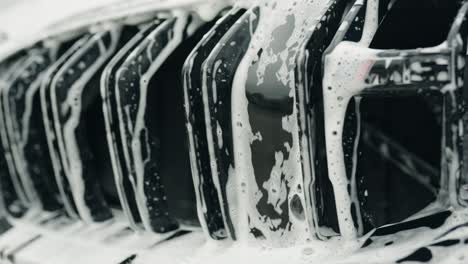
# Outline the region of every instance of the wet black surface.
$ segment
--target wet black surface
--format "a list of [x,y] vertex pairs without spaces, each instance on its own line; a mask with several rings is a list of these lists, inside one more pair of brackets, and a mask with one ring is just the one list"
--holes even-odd
[[203,40],[198,45],[191,55],[186,61],[183,71],[186,95],[188,103],[185,107],[189,109],[189,114],[186,121],[191,124],[193,132],[188,132],[188,137],[192,138],[196,161],[191,166],[196,166],[198,174],[192,176],[197,177],[200,185],[195,187],[202,197],[206,210],[204,213],[205,220],[212,239],[222,239],[227,237],[218,191],[213,181],[212,169],[209,154],[209,149],[206,132],[206,123],[204,103],[202,89],[203,82],[202,69],[205,65],[204,62],[225,34],[246,10],[237,8],[232,10],[219,22],[214,26]]
[[[207,85],[209,110],[209,115],[211,119],[211,131],[214,136],[218,135],[217,126],[213,124],[218,124],[222,132],[222,146],[217,139],[213,140],[218,171],[218,174],[213,176],[218,178],[220,183],[222,202],[225,212],[229,212],[229,206],[227,196],[227,186],[230,168],[235,168],[234,158],[232,126],[238,126],[243,124],[233,124],[231,114],[231,101],[232,85],[237,67],[238,67],[251,41],[251,30],[255,32],[258,22],[258,8],[254,7],[245,13],[229,31],[224,36],[220,41],[218,46],[212,51],[204,65],[206,68],[206,80],[204,81]],[[231,219],[229,215],[226,215],[226,223],[232,239],[235,239],[237,235],[235,229],[234,219]],[[216,88],[216,101],[214,99],[214,88]],[[236,49],[232,48],[231,43],[235,43]]]
[[[51,161],[48,157],[48,149],[42,119],[42,114],[39,95],[40,82],[42,74],[53,61],[52,55],[52,51],[45,48],[38,47],[29,54],[32,59],[22,66],[23,75],[22,73],[11,83],[7,93],[4,95],[9,105],[12,125],[10,132],[12,136],[11,141],[19,150],[21,155],[26,163],[18,166],[24,166],[24,172],[26,176],[31,178],[35,189],[38,193],[41,204],[44,210],[53,211],[61,208],[58,187],[53,174]],[[27,102],[29,95],[31,98],[29,103],[31,108],[27,127],[23,127],[22,121],[26,112]],[[57,51],[60,53],[69,46],[69,43],[64,45]],[[14,159],[16,164],[21,164],[24,160],[18,158]],[[29,133],[23,133],[26,129]]]
[[[298,132],[301,135],[306,135],[308,139],[307,143],[312,151],[313,155],[310,161],[305,160],[305,157],[301,157],[303,162],[310,162],[311,172],[303,172],[312,174],[315,179],[310,179],[310,184],[305,179],[304,186],[306,201],[315,207],[317,218],[314,222],[314,226],[322,226],[331,227],[335,232],[339,231],[337,219],[335,201],[332,184],[328,178],[327,161],[325,143],[325,137],[323,128],[324,124],[322,93],[322,82],[321,82],[323,70],[322,60],[324,53],[331,42],[341,23],[346,3],[346,1],[337,1],[331,7],[324,16],[327,17],[314,32],[310,32],[303,51],[299,54],[295,71],[296,87],[296,97],[299,103],[303,102],[305,113],[300,112],[299,115],[305,115],[306,120],[305,124],[301,124],[301,119],[299,119],[300,126],[306,128]],[[322,237],[326,237],[328,235],[322,234],[317,234]],[[302,86],[305,91],[299,91]],[[302,99],[300,94],[304,94]]]
[[397,261],[397,263],[411,262],[415,261],[414,262],[426,263],[430,261],[433,257],[431,250],[425,247],[419,249],[410,255],[404,258]]
[[[49,153],[49,157],[51,160],[52,165],[54,169],[54,176],[58,185],[62,184],[61,198],[63,203],[69,204],[69,207],[66,212],[71,217],[76,217],[76,208],[68,181],[68,179],[65,174],[64,165],[60,158],[58,142],[54,131],[55,131],[51,100],[50,96],[51,88],[50,88],[53,82],[54,77],[60,69],[73,54],[75,52],[81,48],[90,38],[90,34],[85,34],[73,43],[73,44],[69,49],[62,54],[59,54],[60,56],[54,64],[50,67],[45,75],[41,85],[41,100],[42,108],[41,106],[42,119],[46,135],[49,142],[48,149]],[[51,134],[47,135],[47,131],[51,131]]]
[[[146,204],[149,210],[153,231],[164,232],[177,229],[180,223],[198,226],[196,207],[185,132],[182,86],[180,75],[184,61],[196,44],[212,25],[208,24],[191,37],[187,38],[169,57],[149,82],[146,98],[145,121],[148,129],[140,136],[140,141],[147,145],[142,154],[150,161],[144,172],[145,180],[144,192],[149,198]],[[363,132],[358,151],[358,183],[359,205],[363,211],[364,231],[376,230],[364,247],[372,244],[372,238],[388,235],[420,227],[439,228],[451,214],[447,211],[412,221],[378,228],[384,225],[400,221],[420,210],[435,199],[435,193],[409,175],[374,148],[366,144]],[[197,139],[206,137],[203,103],[201,95],[201,67],[207,66],[208,100],[213,136],[218,134],[216,122],[222,127],[224,142],[232,142],[232,125],[231,114],[231,87],[235,72],[250,42],[251,18],[244,15],[240,24],[231,25],[244,12],[239,12],[208,40],[196,56],[191,74],[194,90],[188,92],[196,118],[193,122]],[[364,98],[360,109],[364,121],[402,146],[419,159],[440,172],[442,124],[441,111],[442,99],[418,96],[399,98],[385,96],[380,98]],[[292,144],[292,134],[284,131],[282,121],[284,116],[292,114],[295,105],[289,94],[289,88],[280,83],[274,74],[281,65],[271,64],[266,72],[264,84],[258,86],[257,66],[254,62],[250,67],[250,74],[246,89],[250,125],[254,133],[259,132],[264,140],[252,143],[252,156],[257,184],[261,187],[268,180],[275,160],[274,154],[280,149],[286,161],[289,153],[284,143]],[[103,66],[94,75],[86,88],[82,101],[86,112],[81,118],[77,136],[80,142],[80,153],[84,160],[87,188],[86,199],[97,221],[107,220],[110,216],[110,207],[119,207],[119,200],[107,150],[99,87]],[[454,1],[398,1],[379,29],[371,47],[384,49],[391,48],[403,49],[437,45],[445,39],[458,6]],[[206,141],[196,142],[202,160],[200,178],[204,180],[200,190],[204,193],[208,210],[205,215],[212,238],[225,238],[224,228],[228,229],[233,239],[237,236],[231,218],[224,221],[220,207],[228,211],[226,188],[229,168],[235,165],[232,144],[221,145],[214,141],[221,186],[221,196],[214,189]],[[319,125],[317,131],[302,131],[316,136],[313,140],[318,154],[313,162],[318,173],[315,185],[309,187],[310,203],[314,195],[319,216],[317,225],[330,227],[338,232],[332,187],[327,178],[326,155],[324,141],[321,95],[321,84],[317,84],[314,92],[308,92],[317,98],[310,107]],[[159,54],[174,35],[170,24],[153,44],[140,42],[117,62],[112,75],[125,66],[129,73],[119,80],[123,105],[128,108],[130,119],[119,121],[134,122],[141,90],[135,85],[141,78],[136,73],[154,63],[151,53]],[[351,158],[356,125],[355,106],[352,102],[349,107],[345,125],[345,148],[348,178],[352,169]],[[132,215],[136,221],[140,221],[129,177],[134,177],[135,168],[127,168],[122,145],[117,144],[118,158],[121,162],[125,192],[129,198]],[[398,262],[418,261],[427,262],[432,259],[431,247],[448,247],[458,244],[462,241],[454,239],[441,241],[419,249]],[[279,229],[287,229],[291,215],[277,213],[266,200],[268,193],[262,189],[263,197],[256,206],[261,215],[280,221]],[[292,24],[291,16],[285,25],[277,29],[272,49],[278,51],[285,47]],[[285,212],[291,211],[294,217],[303,220],[305,211],[300,199],[294,196],[281,209]],[[323,33],[323,43],[311,43],[307,48],[315,55],[309,63],[318,62],[332,36]],[[365,8],[361,8],[358,20],[353,19],[353,25],[344,39],[358,41],[361,36],[358,27],[362,25]],[[82,69],[75,72],[68,83],[62,85],[64,90],[58,92],[59,101],[64,101],[66,88],[83,73]],[[2,181],[7,203],[12,205],[17,198],[10,191],[11,183]],[[99,55],[98,48],[92,47],[84,57],[90,66]],[[430,188],[440,189],[440,175],[427,175]],[[322,69],[315,64],[307,74],[319,82]],[[137,31],[133,28],[119,40],[120,49]],[[251,232],[255,237],[264,238],[260,230],[252,226]],[[117,115],[115,98],[110,101],[112,115]],[[130,57],[132,49],[138,47],[141,57]],[[124,131],[118,131],[118,124],[113,124],[118,140]],[[121,263],[132,263],[137,255],[133,255]],[[35,152],[31,160],[47,154]],[[102,40],[109,45],[109,36],[102,35]],[[217,95],[213,94],[212,84],[217,86]],[[111,87],[109,96],[113,97],[115,87]],[[332,23],[330,30],[336,30],[337,23]],[[6,177],[6,171],[0,171],[2,179]],[[69,185],[65,191],[71,197]],[[64,121],[69,113],[62,113]],[[127,144],[132,144],[127,134]],[[56,189],[47,192],[56,193]]]
[[[112,173],[105,173],[101,178],[101,183],[109,187],[105,188],[106,195],[115,201],[118,197],[117,190],[112,189],[113,178],[117,176],[121,180],[114,183],[118,184],[122,184],[126,198],[126,201],[119,201],[122,202],[128,202],[130,216],[134,222],[140,222],[141,220],[138,210],[136,200],[133,191],[132,183],[127,175],[129,173],[125,159],[123,147],[121,143],[121,136],[119,126],[117,103],[115,97],[116,75],[122,64],[133,50],[147,35],[158,27],[164,20],[157,19],[147,25],[146,25],[127,43],[118,52],[106,67],[103,78],[103,85],[107,86],[100,89],[106,91],[103,95],[103,103],[107,106],[109,113],[108,112],[109,127],[110,131],[108,131],[112,136],[112,143],[108,141],[109,150],[116,153],[109,153],[109,155],[115,155],[117,170]],[[112,151],[110,144],[112,144]],[[118,173],[121,175],[114,175]]]
[[[109,204],[118,207],[119,203],[111,170],[110,161],[106,142],[101,98],[99,94],[100,86],[100,78],[107,59],[104,64],[99,66],[95,72],[87,72],[88,68],[93,66],[96,61],[107,52],[115,55],[116,50],[112,50],[112,45],[117,42],[117,49],[125,44],[137,31],[137,27],[124,27],[116,39],[113,32],[105,32],[97,33],[80,49],[74,52],[72,58],[76,60],[70,64],[64,64],[59,72],[53,77],[58,81],[52,92],[57,99],[59,112],[54,120],[62,125],[60,133],[64,133],[63,127],[66,122],[70,122],[70,108],[62,108],[62,105],[72,106],[67,100],[70,90],[76,89],[73,85],[80,81],[84,74],[91,74],[90,79],[83,84],[83,89],[76,99],[82,110],[78,115],[77,125],[73,135],[77,139],[79,160],[71,160],[66,155],[61,157],[62,162],[67,162],[67,166],[76,166],[71,164],[78,162],[82,168],[82,175],[84,183],[84,200],[91,213],[93,220],[102,221],[109,219],[111,215]],[[100,50],[101,40],[104,50]],[[62,140],[70,140],[66,138]]]
[[[185,59],[201,38],[210,28],[213,24],[209,23],[197,30],[193,36],[186,36],[186,30],[190,23],[190,16],[189,21],[184,27],[183,32],[175,32],[177,23],[184,23],[181,18],[173,18],[169,19],[159,26],[154,33],[136,47],[132,53],[121,65],[121,73],[118,80],[119,98],[123,114],[120,122],[127,124],[137,122],[139,108],[145,103],[144,130],[138,131],[125,125],[123,130],[124,140],[130,154],[127,161],[131,166],[128,177],[137,179],[136,166],[138,162],[131,149],[133,133],[137,133],[142,146],[141,153],[143,160],[148,160],[144,165],[142,173],[144,194],[147,198],[145,205],[149,211],[152,231],[164,233],[178,228],[179,224],[198,225],[195,196],[189,162],[188,145],[186,139],[182,83],[180,76]],[[154,74],[149,72],[151,66],[164,54],[165,50],[181,33],[183,42],[175,48]],[[151,73],[148,83],[141,83],[141,75]]]
[[[410,216],[423,208],[435,200],[435,193],[413,178],[409,173],[415,173],[404,171],[379,152],[378,148],[366,144],[366,133],[362,133],[358,149],[357,186],[364,217],[365,231],[369,231],[373,228],[381,226],[385,224],[398,222]],[[417,98],[395,98],[383,99],[367,98],[362,100],[361,111],[363,121],[374,126],[387,136],[398,143],[414,155],[431,165],[438,174],[434,175],[422,175],[432,186],[435,191],[440,185],[440,165],[441,153],[440,142],[442,129],[431,109],[424,100]],[[351,124],[355,121],[354,106],[351,104],[345,126],[345,131],[354,131],[357,124]],[[347,153],[351,156],[353,144],[345,145],[349,148]],[[351,160],[347,164],[350,173]],[[367,130],[364,124],[363,130]]]
[[[366,132],[366,128],[363,124],[358,152],[357,182],[360,204],[355,206],[361,207],[365,232],[386,224],[400,221],[420,210],[434,200],[440,186],[440,175],[443,169],[440,164],[442,149],[440,145],[443,130],[441,109],[443,101],[440,95],[435,97],[429,94],[416,93],[410,89],[405,93],[403,88],[392,93],[376,89],[372,96],[364,97],[360,110],[363,122],[369,124],[404,148],[411,155],[404,162],[411,164],[410,158],[420,160],[435,172],[421,177],[426,184],[424,187],[414,176],[414,171],[406,171],[384,154],[384,145],[374,146],[367,144],[365,136],[376,131]],[[391,10],[383,16],[385,4],[381,5],[379,20],[383,20],[373,40],[371,48],[381,48],[404,49],[435,46],[445,41],[460,6],[456,1],[398,1]],[[345,151],[346,168],[348,177],[352,174],[354,139],[357,134],[357,118],[353,100],[348,108],[345,125],[343,147]],[[345,40],[360,41],[365,11],[365,5],[356,11],[357,18],[351,17],[352,21],[348,31],[342,36]],[[444,71],[444,67],[426,63],[432,58],[421,58],[422,65],[430,67],[431,71],[427,72],[427,76],[434,76],[438,70]],[[445,119],[451,122],[461,115],[450,109],[452,116]],[[338,43],[341,37],[337,36],[329,50]],[[420,85],[413,88],[426,89],[430,86]],[[385,74],[390,75],[390,71],[387,66]],[[356,218],[355,209],[352,217]],[[319,152],[318,156],[326,157]],[[392,86],[387,81],[385,85]],[[333,214],[328,217],[333,220]],[[432,33],[434,29],[438,33]]]
[[416,0],[406,1],[397,1],[391,10],[387,15],[384,22],[380,25],[370,48],[387,49],[410,49],[437,46],[447,39],[448,33],[460,6],[461,1],[453,0]]

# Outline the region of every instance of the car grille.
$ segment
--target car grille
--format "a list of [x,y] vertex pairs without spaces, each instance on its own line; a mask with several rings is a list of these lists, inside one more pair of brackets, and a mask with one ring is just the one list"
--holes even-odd
[[[282,3],[271,0],[276,4],[260,3],[204,6],[199,3],[174,10],[158,9],[141,14],[116,15],[96,22],[91,14],[81,16],[92,22],[67,31],[65,36],[50,36],[9,54],[0,62],[0,176],[2,204],[0,259],[6,263],[148,263],[156,260],[171,263],[209,261],[227,248],[242,247],[246,256],[262,255],[271,247],[281,251],[275,261],[291,258],[297,261],[337,243],[355,243],[352,252],[358,262],[442,260],[436,248],[450,239],[462,245],[464,236],[456,233],[466,225],[467,181],[465,165],[465,134],[466,126],[465,69],[468,3],[462,1],[423,3],[419,1],[372,0],[364,1],[286,1]],[[410,17],[420,6],[439,33],[422,37],[392,36],[402,26],[400,17]],[[424,228],[431,230],[413,246],[399,247]],[[409,35],[419,31],[418,21],[401,31]],[[207,20],[197,5],[216,14]],[[390,245],[389,253],[366,255],[369,250],[386,250]],[[223,259],[237,255],[234,250]]]

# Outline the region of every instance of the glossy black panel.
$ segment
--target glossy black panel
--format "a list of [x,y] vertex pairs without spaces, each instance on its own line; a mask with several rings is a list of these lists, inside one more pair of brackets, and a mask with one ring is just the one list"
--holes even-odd
[[202,90],[202,68],[203,64],[218,43],[225,34],[241,16],[246,10],[234,8],[221,18],[196,47],[188,58],[183,69],[185,103],[189,142],[190,146],[192,171],[194,179],[196,191],[198,195],[200,210],[202,210],[204,220],[211,237],[215,239],[222,239],[226,237],[226,232],[224,224],[223,213],[218,195],[217,187],[212,178],[211,163],[209,152],[209,147],[210,141],[208,141],[206,132],[205,107]]
[[[248,48],[252,37],[252,33],[256,28],[258,24],[256,17],[259,11],[259,8],[252,8],[243,15],[222,38],[206,60],[203,65],[203,96],[208,108],[205,113],[210,120],[205,120],[207,129],[212,136],[209,143],[213,149],[214,156],[210,157],[212,161],[216,163],[216,168],[212,167],[213,178],[219,185],[218,193],[224,216],[227,229],[231,238],[236,240],[235,219],[231,219],[230,212],[230,208],[227,197],[227,185],[229,180],[233,181],[235,179],[229,179],[231,170],[235,167],[234,161],[231,108],[231,96],[233,80],[237,69]],[[222,140],[216,139],[220,129],[222,132]]]
[[164,20],[156,19],[155,21],[141,26],[139,32],[125,44],[113,58],[106,67],[101,78],[101,94],[103,102],[103,107],[105,118],[108,143],[111,159],[113,163],[113,171],[117,188],[122,206],[122,208],[129,218],[130,224],[133,228],[138,228],[134,225],[142,221],[138,211],[136,198],[135,198],[132,181],[126,176],[129,172],[125,162],[124,151],[121,143],[121,136],[119,128],[118,111],[115,96],[116,77],[118,69],[133,50],[147,35],[158,27]]
[[54,121],[52,109],[52,102],[50,96],[50,87],[52,84],[52,80],[59,70],[75,52],[81,48],[90,39],[90,34],[85,34],[79,39],[66,51],[62,54],[52,66],[50,66],[46,73],[45,73],[41,84],[40,93],[42,119],[47,140],[49,155],[53,170],[53,174],[57,183],[63,205],[68,216],[74,218],[78,217],[77,214],[75,205],[68,180],[65,174],[64,166],[60,158],[60,153],[56,133],[55,135]]
[[309,214],[313,214],[314,224],[318,229],[317,236],[321,238],[329,236],[329,234],[320,234],[320,226],[331,228],[336,232],[339,231],[337,219],[334,194],[332,185],[328,177],[328,173],[325,144],[325,137],[323,129],[324,125],[324,118],[322,96],[322,81],[323,63],[322,58],[325,51],[333,39],[339,27],[347,5],[346,1],[338,1],[332,3],[315,30],[309,32],[305,43],[296,60],[295,78],[296,84],[296,95],[298,107],[298,119],[300,130],[300,137],[306,138],[301,144],[301,160],[303,164],[304,182],[304,186],[306,201],[306,208],[311,207]]
[[195,198],[190,170],[188,148],[186,142],[183,105],[183,90],[180,75],[184,61],[190,52],[203,35],[209,29],[209,25],[191,33],[188,29],[200,27],[197,20],[190,15],[185,14],[167,19],[147,36],[122,63],[117,71],[115,93],[123,150],[128,173],[127,177],[135,184],[134,195],[144,225],[147,230],[163,233],[177,229],[179,224],[198,225],[197,221]]

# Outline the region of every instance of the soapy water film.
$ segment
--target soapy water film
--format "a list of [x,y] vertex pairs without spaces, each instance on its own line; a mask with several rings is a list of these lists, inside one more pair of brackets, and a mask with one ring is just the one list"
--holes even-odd
[[[94,264],[98,259],[118,263],[144,263],[156,259],[172,263],[189,263],[257,261],[273,263],[401,263],[414,261],[438,263],[464,263],[466,238],[466,179],[464,165],[465,98],[464,85],[468,5],[464,2],[436,3],[420,10],[429,14],[408,20],[406,37],[392,38],[399,16],[409,17],[416,10],[397,0],[307,0],[240,0],[232,3],[220,1],[161,1],[152,7],[157,12],[95,25],[87,30],[78,30],[67,38],[49,39],[5,59],[0,72],[2,163],[6,171],[0,175],[5,209],[14,227],[2,239],[12,241],[4,248],[5,256],[26,257],[33,252],[50,252],[60,240],[50,238],[50,232],[60,229],[61,236],[75,236],[78,241],[89,239],[104,249],[99,254],[88,248],[83,254]],[[80,250],[69,250],[53,256],[49,263],[60,263]],[[415,34],[430,19],[434,34]],[[93,12],[107,14],[105,7],[80,16],[92,21]],[[107,9],[108,14],[120,12],[117,4]],[[32,221],[39,229],[28,227]],[[14,249],[24,247],[21,254]]]

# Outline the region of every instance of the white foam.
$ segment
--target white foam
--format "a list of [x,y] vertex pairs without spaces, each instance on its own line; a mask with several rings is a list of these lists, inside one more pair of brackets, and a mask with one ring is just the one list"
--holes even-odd
[[[22,185],[22,180],[18,173],[11,148],[11,142],[9,137],[7,124],[9,116],[5,115],[6,108],[0,107],[0,116],[1,120],[0,125],[0,133],[6,161],[8,169],[8,171],[19,200],[25,205],[33,203],[30,199],[30,193],[29,195]],[[18,61],[14,62],[6,72],[0,81],[0,89],[1,97],[4,98],[7,89],[9,88],[10,82],[14,77],[16,73],[22,69],[22,66],[27,60],[21,57]],[[3,107],[3,101],[2,104]]]
[[[325,73],[323,81],[323,87],[325,114],[325,129],[329,176],[333,185],[337,208],[341,236],[351,239],[357,237],[363,231],[359,223],[358,230],[354,227],[351,214],[351,202],[357,203],[357,199],[355,181],[355,168],[357,160],[356,145],[354,150],[352,179],[348,181],[345,168],[342,133],[347,107],[352,98],[359,95],[364,90],[373,85],[366,83],[365,79],[378,55],[382,50],[371,49],[367,48],[370,44],[377,28],[378,6],[378,0],[368,1],[365,25],[362,40],[357,43],[346,41],[341,42],[325,59]],[[442,175],[442,189],[449,188],[448,193],[452,206],[457,204],[456,176],[459,166],[457,153],[447,148],[445,151],[452,161],[447,178],[448,182],[444,182],[446,177]],[[443,43],[433,48],[418,49],[422,53],[442,52],[448,46]],[[441,91],[445,93],[454,91],[455,83],[450,83]],[[416,63],[410,66],[415,70],[422,69],[420,64]],[[406,76],[400,76],[392,75],[393,80],[401,79],[405,81]],[[351,196],[346,192],[349,184],[351,188]],[[452,140],[456,143],[456,138],[447,139],[443,135],[443,140]],[[458,126],[453,128],[455,136],[458,132]],[[356,213],[358,219],[362,218],[358,209]],[[441,61],[440,64],[447,64],[447,61]],[[416,75],[411,78],[419,77]],[[452,76],[451,80],[456,79]]]
[[[69,89],[65,102],[57,102],[56,91],[58,77],[55,77],[52,83],[51,88],[52,107],[54,116],[54,123],[60,151],[60,157],[64,166],[65,174],[69,182],[74,201],[80,216],[83,220],[90,223],[94,221],[89,209],[85,201],[85,190],[84,179],[80,149],[77,140],[75,131],[79,124],[82,112],[82,107],[81,103],[83,90],[85,86],[98,69],[103,65],[114,51],[116,47],[120,32],[120,27],[115,27],[109,31],[111,38],[110,46],[106,47],[100,38],[103,33],[95,35],[88,43],[84,45],[83,50],[95,45],[96,40],[101,54],[96,60],[80,77]],[[67,61],[57,73],[56,76],[64,76],[64,70],[77,63],[83,54],[79,51],[71,57]],[[64,110],[69,110],[70,115],[66,121],[62,125],[60,114]]]
[[[236,169],[229,172],[228,195],[230,204],[235,205],[230,212],[239,236],[239,243],[209,241],[202,246],[203,240],[198,234],[184,240],[184,236],[173,243],[164,243],[154,252],[158,252],[157,256],[148,253],[147,260],[162,260],[166,263],[256,263],[377,263],[394,261],[410,253],[456,225],[465,223],[468,218],[466,210],[455,211],[441,227],[433,230],[423,228],[402,232],[390,237],[400,241],[396,245],[375,249],[359,249],[366,238],[356,239],[361,231],[356,229],[352,222],[350,205],[356,201],[355,186],[351,182],[352,192],[349,196],[347,190],[348,182],[344,165],[342,143],[342,131],[347,105],[354,96],[359,94],[366,86],[364,79],[370,67],[369,60],[375,59],[378,50],[362,49],[368,46],[376,29],[376,9],[378,1],[370,0],[363,37],[360,43],[343,42],[325,59],[324,94],[326,140],[328,159],[329,177],[333,184],[342,238],[333,238],[327,241],[310,239],[310,232],[308,224],[294,221],[292,230],[278,235],[264,228],[257,218],[259,214],[254,206],[259,197],[257,196],[259,188],[278,189],[285,183],[278,180],[278,175],[282,173],[295,178],[290,179],[291,186],[301,182],[302,178],[296,175],[302,175],[299,144],[303,138],[294,137],[292,146],[287,146],[291,157],[287,166],[280,166],[285,163],[282,152],[276,152],[276,164],[272,167],[270,180],[263,186],[257,186],[251,160],[251,142],[262,139],[262,134],[252,133],[247,108],[248,103],[245,93],[245,88],[249,66],[257,57],[258,49],[264,48],[266,54],[260,58],[262,66],[287,58],[287,52],[276,54],[268,54],[272,32],[284,22],[285,14],[296,14],[295,34],[288,43],[291,52],[298,52],[293,48],[304,40],[301,29],[312,28],[321,6],[325,5],[328,1],[303,1],[297,2],[280,0],[274,1],[258,1],[261,6],[259,25],[249,49],[237,71],[233,87],[232,106],[232,115]],[[136,124],[121,124],[131,128],[134,139],[131,146],[138,177],[135,188],[141,188],[145,162],[141,156],[141,143],[138,139],[145,129],[144,121],[146,85],[142,83],[138,115]],[[299,131],[296,109],[293,114],[283,118],[283,130],[289,132]],[[252,240],[250,233],[251,225],[261,229],[268,241],[264,242],[246,243]],[[278,73],[278,78],[291,85],[295,83],[289,68],[285,66]],[[284,192],[269,193],[269,200],[285,202],[289,195]],[[150,70],[156,71],[174,46],[169,44],[168,51],[159,57]],[[356,169],[357,141],[354,146],[353,169],[352,178],[355,178]],[[458,250],[454,256],[459,260],[467,254]],[[144,194],[140,189],[139,204],[145,204]],[[346,75],[349,69],[358,70],[358,75]],[[301,203],[305,204],[303,195],[292,189],[291,193],[301,195]],[[450,194],[456,200],[456,190],[452,189]],[[250,225],[247,221],[247,215],[253,216]],[[148,82],[148,75],[142,75],[142,80]],[[199,211],[204,212],[203,204],[199,203]],[[216,137],[212,135],[208,142],[213,143]],[[458,164],[453,163],[452,173],[456,170]],[[359,98],[356,112],[359,120]],[[468,232],[463,230],[458,235],[464,236]],[[121,111],[119,115],[120,121],[125,113]],[[446,89],[452,92],[454,87],[450,86]],[[259,77],[263,76],[264,72],[258,71]],[[180,253],[180,248],[186,248],[184,252]],[[293,92],[289,95],[296,100]],[[450,150],[448,155],[455,155]],[[231,204],[233,198],[237,201]]]
[[[84,37],[79,40],[66,52],[45,72],[43,81],[41,84],[40,92],[42,115],[42,119],[44,123],[45,132],[52,166],[62,202],[63,202],[64,208],[69,216],[73,218],[78,218],[77,212],[74,210],[73,205],[65,191],[65,187],[60,170],[61,170],[62,164],[60,158],[60,153],[58,153],[54,147],[54,141],[58,140],[55,132],[54,123],[52,119],[54,117],[48,115],[48,105],[51,104],[49,85],[52,85],[52,80],[50,84],[47,79],[53,77],[52,75],[57,69],[68,58],[90,38]],[[65,169],[63,168],[64,172],[65,174]]]
[[[40,74],[29,87],[16,87],[16,89],[22,89],[20,97],[24,98],[25,109],[21,116],[17,116],[16,109],[16,102],[18,95],[13,98],[10,95],[11,86],[7,86],[5,90],[4,103],[5,114],[9,117],[7,124],[7,133],[9,134],[10,142],[10,148],[12,149],[13,159],[21,179],[27,182],[22,184],[28,187],[26,193],[31,196],[34,206],[39,208],[43,206],[33,185],[30,173],[27,167],[28,162],[26,161],[25,152],[25,148],[29,138],[31,117],[33,105],[33,97],[37,92],[39,90],[42,79],[42,74]],[[45,63],[43,56],[49,56],[46,54],[42,54],[32,53],[25,63],[25,67],[29,67],[30,64],[35,63]],[[14,79],[22,78],[24,75],[28,75],[26,68],[18,71],[16,76]],[[49,47],[51,48],[51,55],[56,50],[57,45]]]
[[[133,183],[136,200],[138,208],[143,224],[147,230],[152,230],[149,213],[147,206],[147,198],[144,190],[145,182],[145,170],[146,164],[151,160],[143,158],[143,150],[147,151],[147,156],[150,157],[150,149],[149,142],[141,142],[141,136],[146,130],[145,117],[146,111],[146,98],[149,82],[151,78],[182,41],[185,33],[192,34],[194,31],[202,22],[197,20],[192,21],[188,28],[189,32],[185,31],[188,21],[189,13],[184,11],[174,11],[175,21],[173,26],[169,25],[173,22],[171,18],[164,22],[154,31],[148,36],[146,41],[155,41],[159,34],[167,34],[166,29],[171,26],[174,33],[170,40],[159,54],[153,54],[157,56],[155,58],[151,52],[151,44],[148,48],[148,57],[152,62],[150,68],[145,72],[140,73],[140,94],[136,118],[132,125],[132,119],[129,112],[122,111],[122,104],[120,98],[120,94],[118,84],[116,88],[116,93],[120,130],[124,132],[121,135],[121,141],[124,146],[124,154],[128,168],[133,168],[136,176],[135,182]],[[131,138],[131,145],[128,147],[125,131],[129,131]],[[116,80],[119,80],[125,68],[121,68],[117,73]],[[130,59],[138,55],[135,50],[129,57]]]
[[[289,153],[289,160],[283,160],[283,153],[276,152],[276,165],[272,168],[270,179],[262,186],[257,186],[254,173],[251,154],[251,145],[253,141],[262,139],[261,135],[252,132],[247,109],[248,103],[245,89],[249,67],[255,60],[258,66],[257,76],[261,85],[267,66],[272,63],[281,62],[281,66],[276,74],[277,78],[286,86],[290,88],[290,97],[296,101],[295,92],[294,68],[290,63],[290,59],[294,60],[298,53],[298,49],[305,40],[306,36],[305,32],[319,22],[320,18],[330,1],[259,1],[260,11],[258,27],[252,37],[252,41],[248,50],[237,70],[233,85],[232,100],[232,117],[234,141],[235,165],[235,171],[233,176],[237,182],[234,190],[238,198],[237,207],[233,209],[237,217],[236,224],[240,241],[251,241],[250,228],[254,227],[260,230],[266,238],[266,245],[288,247],[298,244],[302,244],[311,238],[311,232],[310,219],[306,220],[296,219],[292,211],[288,212],[290,224],[289,230],[271,231],[268,225],[275,226],[277,221],[260,214],[255,207],[262,194],[260,188],[267,190],[269,203],[288,203],[293,196],[298,196],[304,208],[305,202],[304,192],[294,187],[302,184],[302,168],[300,154],[298,131],[297,108],[293,105],[293,114],[283,117],[283,130],[291,134],[293,138],[292,145],[286,144],[285,146]],[[279,51],[274,51],[271,47],[275,38],[275,30],[286,23],[288,16],[294,17],[294,28],[284,48]],[[290,186],[290,192],[286,193],[285,185]],[[259,49],[263,50],[262,56],[258,58]],[[279,175],[284,175],[286,179],[281,179]],[[267,226],[261,221],[268,221]],[[250,223],[246,222],[249,216]]]
[[[100,84],[102,100],[103,100],[103,109],[106,132],[106,136],[108,144],[112,168],[117,189],[122,208],[128,219],[130,227],[136,230],[141,230],[140,225],[137,224],[134,219],[129,205],[127,196],[123,184],[124,178],[125,176],[122,171],[118,154],[117,145],[120,142],[112,130],[110,125],[114,122],[117,122],[117,116],[113,117],[113,109],[110,108],[112,100],[109,95],[108,79],[110,74],[114,74],[111,71],[116,65],[118,59],[122,59],[121,56],[129,52],[129,48],[133,47],[137,43],[143,39],[136,39],[134,38],[127,43],[125,47],[118,52],[114,59],[110,61],[103,73]],[[141,27],[142,31],[151,27],[151,24]],[[135,189],[135,183],[132,178],[128,179]],[[114,78],[114,83],[118,83],[117,82]]]

